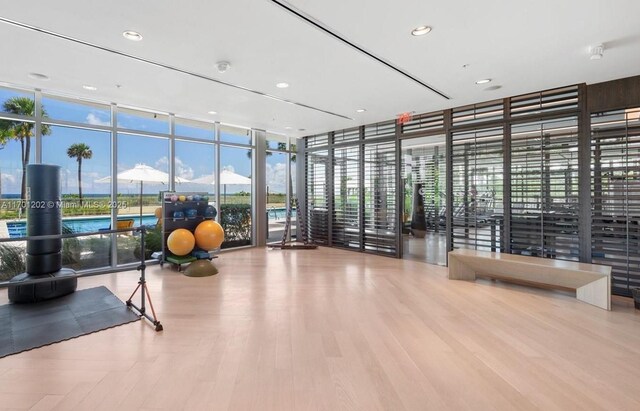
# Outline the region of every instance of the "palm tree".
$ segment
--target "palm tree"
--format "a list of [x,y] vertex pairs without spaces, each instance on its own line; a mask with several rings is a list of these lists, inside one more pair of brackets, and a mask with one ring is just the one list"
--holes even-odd
[[[0,144],[4,144],[9,140],[13,140],[20,141],[21,147],[22,174],[21,191],[21,199],[25,199],[26,189],[26,167],[29,163],[31,144],[31,139],[34,135],[35,123],[12,120],[0,120]],[[3,111],[12,114],[31,117],[35,116],[35,101],[27,97],[13,97],[3,102]],[[41,131],[41,135],[49,135],[51,130],[49,125],[42,124]],[[42,106],[42,117],[47,117],[46,112]]]
[[87,160],[92,158],[92,151],[89,146],[83,143],[74,143],[67,149],[67,153],[68,157],[72,158],[76,158],[78,165],[78,179],[79,201],[81,207],[82,205],[82,195],[81,178],[81,174],[82,160],[87,158]]

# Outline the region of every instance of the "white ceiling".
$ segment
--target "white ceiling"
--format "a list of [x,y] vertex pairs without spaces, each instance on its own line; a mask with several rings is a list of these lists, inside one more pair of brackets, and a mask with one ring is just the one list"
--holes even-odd
[[[152,0],[88,2],[84,0],[30,1],[0,0],[1,17],[149,60],[346,116],[352,120],[294,105],[45,34],[0,22],[0,81],[84,97],[301,136],[391,119],[403,111],[426,112],[576,83],[593,83],[640,74],[640,0],[620,0],[454,1],[406,0],[290,0],[288,4],[355,44],[451,97],[449,101],[336,39],[268,0],[184,0]],[[604,59],[589,60],[589,45],[605,44]],[[434,27],[430,35],[411,37],[410,29],[425,24]],[[123,39],[123,30],[137,30],[145,37],[140,43]],[[232,67],[222,75],[216,71],[216,61],[230,60]],[[31,71],[49,75],[49,81],[31,80],[28,75]],[[492,83],[482,86],[474,84],[480,78],[493,78]],[[82,89],[84,83],[99,87],[94,93]],[[274,84],[285,81],[292,87],[278,90]],[[484,91],[487,86],[502,86],[496,91]],[[219,112],[214,117],[207,114],[210,109]],[[355,113],[358,108],[367,108],[366,113]]]

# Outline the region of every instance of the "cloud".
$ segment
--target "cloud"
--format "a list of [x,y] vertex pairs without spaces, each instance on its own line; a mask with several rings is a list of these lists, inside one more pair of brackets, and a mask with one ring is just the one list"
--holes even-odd
[[168,170],[169,161],[167,156],[164,156],[157,160],[154,166],[156,168],[164,171],[165,170],[169,171]]
[[189,180],[193,179],[193,178],[195,174],[193,168],[182,162],[182,161],[179,157],[175,157],[175,172],[178,177],[184,178]]
[[[195,173],[192,167],[183,162],[179,157],[175,157],[175,175],[182,178],[189,180],[193,179]],[[162,170],[168,170],[168,166],[169,162],[167,156],[164,156],[155,163],[155,167]]]
[[1,177],[3,183],[7,183],[12,184],[16,183],[18,181],[18,177],[15,175],[11,174],[7,174],[3,173],[0,177]]
[[95,113],[89,113],[86,118],[87,123],[93,125],[105,126],[109,126],[110,124],[111,123],[107,120],[103,120],[98,117]]
[[222,170],[226,170],[231,172],[235,172],[235,170],[234,166],[230,165],[227,165],[222,167]]
[[277,163],[274,165],[267,163],[266,168],[266,180],[268,184],[270,193],[286,193],[287,182],[286,175],[286,163]]

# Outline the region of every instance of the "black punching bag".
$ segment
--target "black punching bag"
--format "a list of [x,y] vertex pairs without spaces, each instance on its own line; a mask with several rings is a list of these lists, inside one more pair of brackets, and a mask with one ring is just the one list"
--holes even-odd
[[[61,235],[62,229],[60,199],[60,166],[37,164],[28,166],[27,173],[27,186],[28,198],[26,214],[27,218],[26,225],[26,235],[30,237],[44,235]],[[34,240],[28,241],[27,246],[26,273],[32,275],[40,275],[53,273],[59,271],[62,267],[62,239],[47,239],[45,240]]]
[[[51,278],[52,281],[23,285],[10,285],[9,290],[9,300],[15,302],[34,302],[59,297],[74,292],[77,286],[77,278],[64,278],[57,280],[52,279],[76,274],[73,270],[62,269],[62,239],[27,240],[26,272],[11,279],[11,282],[18,282],[34,279],[44,279]],[[60,182],[60,167],[54,165],[35,164],[27,166],[26,179],[27,192],[26,229],[27,236],[58,235],[62,233]]]

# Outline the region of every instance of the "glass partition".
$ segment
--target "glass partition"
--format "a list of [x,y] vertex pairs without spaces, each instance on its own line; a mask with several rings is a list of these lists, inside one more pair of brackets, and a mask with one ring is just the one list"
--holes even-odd
[[[63,217],[98,216],[103,216],[102,222],[105,227],[109,227],[110,206],[110,178],[111,154],[110,150],[111,138],[110,132],[52,125],[50,135],[43,137],[43,163],[60,165],[61,169],[61,193],[65,206],[63,210]],[[91,229],[96,227],[85,225],[78,225],[73,227],[75,232],[96,231]],[[68,219],[69,224],[76,220]]]
[[403,254],[404,258],[427,262],[433,264],[445,265],[447,248],[446,239],[446,180],[445,135],[436,135],[434,136],[402,140],[402,181],[403,193],[402,220]]
[[252,151],[251,147],[243,148],[224,146],[220,146],[221,171],[220,176],[220,197],[219,220],[225,231],[225,241],[221,248],[227,248],[250,245],[252,244],[252,221],[251,217],[252,195],[251,181],[252,175]]

